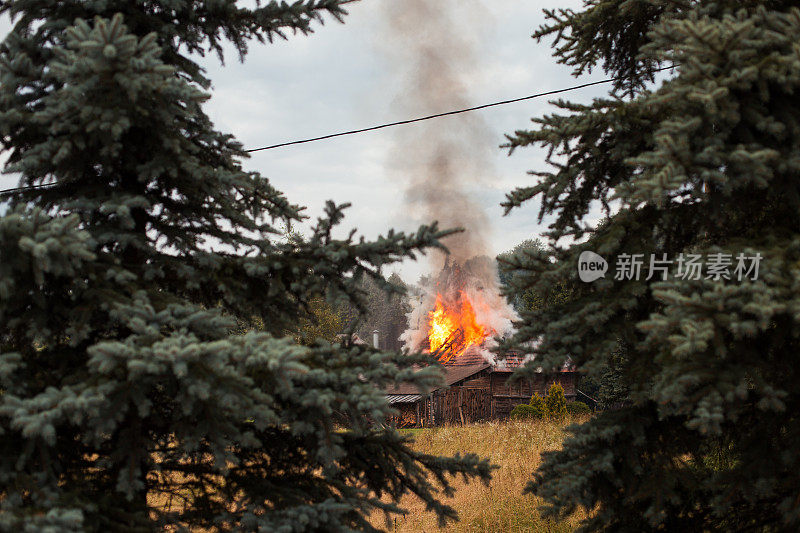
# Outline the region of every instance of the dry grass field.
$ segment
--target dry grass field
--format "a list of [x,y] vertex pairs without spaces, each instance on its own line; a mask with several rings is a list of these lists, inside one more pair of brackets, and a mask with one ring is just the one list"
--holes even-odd
[[[424,504],[412,496],[407,496],[400,505],[409,511],[407,516],[391,521],[388,532],[434,532],[438,531],[457,532],[566,532],[574,530],[584,515],[576,515],[561,523],[543,519],[536,509],[542,502],[533,496],[522,494],[522,489],[530,479],[531,472],[539,465],[541,452],[560,448],[564,436],[563,428],[565,424],[546,421],[503,421],[460,427],[434,428],[414,431],[416,449],[432,454],[447,455],[472,452],[484,457],[489,457],[492,463],[501,466],[494,473],[489,488],[478,482],[465,484],[460,480],[456,481],[457,490],[454,498],[447,501],[458,511],[460,522],[448,525],[443,531],[438,528],[435,516],[424,512]],[[376,527],[386,528],[384,516],[377,513],[370,518]]]
[[[424,504],[413,495],[405,496],[400,505],[409,512],[405,516],[394,519],[387,526],[383,513],[375,513],[370,519],[373,525],[392,533],[415,532],[506,533],[537,532],[557,533],[573,531],[584,515],[578,514],[560,522],[543,519],[537,509],[541,501],[533,496],[522,494],[523,487],[530,479],[531,472],[539,465],[541,452],[560,448],[563,439],[565,423],[546,421],[503,421],[471,425],[464,427],[450,427],[410,430],[415,440],[413,447],[418,450],[437,455],[453,455],[457,453],[475,453],[482,457],[488,457],[493,464],[500,466],[493,474],[493,479],[488,487],[479,482],[464,483],[461,479],[454,481],[456,492],[453,498],[446,501],[458,511],[460,522],[449,524],[444,530],[439,529],[434,514],[424,511]],[[184,502],[161,495],[151,494],[149,503],[153,507],[182,506]],[[206,530],[192,529],[200,533]]]

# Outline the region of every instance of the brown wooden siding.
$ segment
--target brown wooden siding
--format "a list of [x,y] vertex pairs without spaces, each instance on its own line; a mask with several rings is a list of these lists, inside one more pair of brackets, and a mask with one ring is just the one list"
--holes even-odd
[[512,373],[493,373],[491,376],[491,390],[494,395],[515,396],[526,396],[530,398],[536,388],[535,381],[528,379],[519,380],[509,384],[509,379]]
[[506,372],[492,372],[484,370],[446,389],[440,389],[427,398],[414,403],[396,404],[392,406],[401,412],[389,422],[399,427],[424,426],[467,423],[491,419],[506,419],[515,406],[524,403],[528,403],[534,391],[541,396],[545,396],[550,385],[555,381],[560,383],[568,400],[574,399],[576,392],[576,372],[563,372],[553,376],[536,375],[531,379],[519,380],[512,384],[507,383],[512,373]]
[[478,389],[489,390],[489,383],[490,379],[488,375],[484,375],[479,377],[465,381],[462,386],[469,389]]
[[531,396],[510,395],[506,396],[496,395],[492,399],[493,405],[494,419],[507,419],[514,407],[520,404],[524,404],[529,402]]
[[487,390],[475,389],[469,389],[462,387],[453,387],[433,394],[431,403],[433,415],[433,422],[437,425],[460,425],[489,420],[491,416],[491,397]]

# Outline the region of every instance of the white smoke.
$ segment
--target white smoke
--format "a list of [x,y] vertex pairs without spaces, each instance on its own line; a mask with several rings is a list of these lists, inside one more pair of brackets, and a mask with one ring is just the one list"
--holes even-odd
[[441,294],[445,300],[457,298],[458,291],[463,291],[473,306],[476,320],[490,335],[484,344],[477,348],[488,362],[495,364],[494,356],[490,351],[496,344],[494,337],[503,337],[513,332],[513,322],[519,319],[517,314],[500,293],[497,272],[493,261],[487,257],[479,257],[467,262],[463,266],[448,262],[435,279],[431,278],[428,283],[420,287],[418,295],[412,302],[412,309],[408,315],[409,327],[400,337],[406,348],[412,351],[424,351],[428,349],[428,336],[430,316],[435,307],[437,295]]

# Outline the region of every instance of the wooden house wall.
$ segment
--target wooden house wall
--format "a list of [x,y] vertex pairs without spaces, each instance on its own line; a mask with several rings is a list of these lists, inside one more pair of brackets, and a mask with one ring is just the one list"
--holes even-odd
[[490,386],[490,376],[487,370],[484,370],[479,373],[471,377],[467,380],[463,382],[461,386],[465,388],[472,389],[476,389],[489,390]]
[[528,403],[530,399],[530,396],[515,395],[494,395],[492,401],[493,418],[502,420],[507,419],[515,406]]
[[564,390],[564,393],[568,400],[573,400],[577,393],[577,372],[563,372],[556,376],[556,379],[561,385]]
[[435,425],[449,425],[468,424],[491,419],[491,396],[488,391],[481,389],[470,389],[463,387],[452,387],[432,394],[432,408]]
[[508,383],[511,373],[495,373],[491,374],[491,381],[490,388],[493,394],[497,394],[507,396],[516,396],[518,395],[530,397],[535,392],[540,396],[544,397],[553,382],[558,382],[564,390],[565,395],[569,400],[576,395],[576,373],[572,372],[563,372],[553,376],[536,375],[533,379],[526,379],[518,381],[512,384]]
[[527,379],[519,380],[513,383],[509,383],[510,373],[492,373],[490,386],[491,394],[505,396],[527,396],[529,399],[538,385],[537,380],[542,376],[538,376],[533,380]]
[[[415,403],[397,404],[393,406],[402,412],[391,421],[398,427],[438,425],[444,423],[458,423],[462,416],[469,422],[485,419],[506,419],[516,405],[527,403],[534,392],[544,397],[550,385],[556,380],[560,383],[568,400],[574,399],[576,392],[576,372],[564,372],[554,376],[537,375],[530,379],[523,379],[509,385],[510,372],[491,372],[487,369],[463,381],[435,393],[427,399]],[[458,412],[457,404],[462,405],[463,414]],[[477,405],[482,402],[489,402],[487,406]],[[464,390],[464,394],[459,395],[458,389]],[[476,395],[479,391],[485,394]]]

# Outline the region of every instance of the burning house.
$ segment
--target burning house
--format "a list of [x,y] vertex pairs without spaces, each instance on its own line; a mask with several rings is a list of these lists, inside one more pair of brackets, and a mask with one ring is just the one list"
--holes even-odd
[[[400,337],[407,350],[435,353],[445,367],[445,380],[441,388],[422,394],[412,386],[400,386],[387,392],[390,403],[403,413],[398,425],[457,423],[507,416],[516,404],[527,402],[534,391],[543,393],[550,379],[562,380],[567,396],[575,395],[574,373],[568,366],[554,376],[509,385],[508,379],[524,358],[524,354],[505,354],[504,360],[496,360],[491,350],[494,339],[511,333],[516,314],[500,293],[493,259],[491,220],[484,207],[484,199],[477,196],[494,182],[495,174],[491,160],[497,138],[479,114],[459,114],[446,120],[422,121],[413,129],[397,129],[386,169],[390,179],[406,184],[403,218],[425,223],[436,219],[443,228],[460,228],[464,231],[447,237],[448,255],[432,253],[432,271],[438,273],[413,303],[406,331]],[[386,2],[384,39],[392,44],[382,49],[397,68],[399,93],[396,104],[411,115],[427,115],[472,105],[468,90],[486,75],[479,67],[477,47],[481,45],[480,33],[485,26],[479,1],[433,2],[426,0]]]
[[437,356],[444,367],[444,380],[440,387],[429,391],[420,391],[408,383],[386,390],[388,402],[400,412],[394,423],[399,427],[459,424],[507,417],[515,405],[528,402],[534,392],[543,396],[553,381],[561,384],[568,399],[575,399],[576,373],[568,361],[557,373],[540,372],[533,378],[508,383],[512,373],[527,361],[526,356],[520,353],[509,353],[497,359],[491,351],[495,337],[511,333],[516,314],[500,294],[491,262],[476,260],[461,265],[448,261],[436,279],[419,300],[409,316],[411,325],[401,338],[408,349],[427,351]]
[[557,382],[562,386],[568,400],[574,400],[576,395],[576,372],[568,362],[556,375],[539,372],[534,379],[521,380],[511,384],[507,381],[512,373],[523,364],[523,357],[517,354],[510,355],[502,362],[489,363],[474,349],[468,349],[466,353],[444,364],[444,380],[441,387],[423,393],[410,384],[404,384],[386,390],[388,401],[399,413],[392,422],[398,427],[420,427],[438,425],[462,424],[497,419],[506,419],[516,405],[528,402],[534,392],[543,397],[552,383]]

